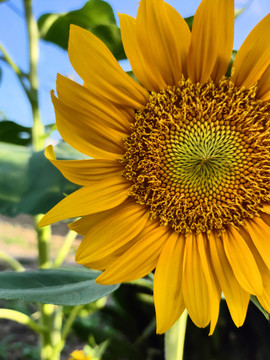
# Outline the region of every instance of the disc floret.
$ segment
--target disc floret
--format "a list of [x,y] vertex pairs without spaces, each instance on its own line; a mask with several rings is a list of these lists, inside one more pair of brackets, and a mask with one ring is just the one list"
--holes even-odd
[[139,204],[148,205],[151,219],[159,218],[162,225],[170,225],[176,232],[185,233],[190,231],[203,232],[214,229],[221,231],[228,225],[238,226],[244,224],[244,219],[257,216],[263,202],[270,200],[270,180],[269,176],[270,162],[269,144],[270,138],[269,124],[270,104],[256,99],[256,87],[239,89],[228,79],[224,77],[217,85],[210,80],[205,84],[195,84],[188,80],[182,79],[177,86],[170,86],[158,93],[152,92],[147,106],[136,112],[131,134],[125,141],[126,152],[124,157],[125,169],[124,176],[133,183],[131,194]]

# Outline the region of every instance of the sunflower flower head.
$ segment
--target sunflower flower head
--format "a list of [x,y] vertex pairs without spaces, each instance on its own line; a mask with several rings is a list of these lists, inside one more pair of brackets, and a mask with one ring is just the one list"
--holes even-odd
[[137,19],[120,14],[121,31],[124,48],[138,82],[129,77],[121,68],[104,44],[89,32],[72,25],[70,30],[69,53],[72,64],[84,82],[82,86],[62,76],[58,76],[57,83],[58,98],[52,94],[58,128],[63,138],[75,148],[93,159],[66,161],[56,160],[52,147],[46,148],[46,156],[70,180],[83,187],[64,199],[45,215],[40,226],[68,218],[81,216],[69,227],[84,236],[76,254],[76,261],[85,266],[104,271],[97,280],[100,284],[112,284],[139,279],[155,269],[154,294],[158,334],[167,331],[186,308],[194,323],[201,328],[210,324],[210,334],[214,329],[218,318],[220,299],[223,292],[235,326],[243,325],[251,293],[256,296],[264,308],[270,313],[270,151],[270,44],[270,15],[266,16],[251,32],[236,55],[230,76],[227,72],[233,48],[234,30],[234,0],[203,0],[195,14],[191,33],[182,16],[162,0],[140,0]]

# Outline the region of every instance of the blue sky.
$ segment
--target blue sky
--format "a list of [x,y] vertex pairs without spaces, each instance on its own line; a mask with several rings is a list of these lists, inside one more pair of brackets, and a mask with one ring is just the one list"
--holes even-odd
[[[40,96],[41,114],[43,122],[47,124],[54,122],[54,113],[49,94],[50,90],[55,88],[55,84],[56,74],[59,72],[64,75],[74,76],[75,73],[70,64],[66,52],[54,45],[41,41],[40,46],[39,78],[40,88]],[[26,29],[23,17],[22,0],[9,0],[0,5],[0,42],[5,48],[16,63],[25,71],[27,71],[27,40]],[[31,126],[31,112],[30,107],[21,88],[16,78],[10,69],[1,62],[2,74],[2,80],[0,84],[0,111],[4,112],[8,120],[16,121],[22,125]],[[236,20],[235,29],[235,41],[234,48],[238,49],[252,28],[266,15],[270,12],[270,0],[253,0],[248,9]],[[34,14],[38,19],[43,13],[54,12],[65,12],[81,8],[86,1],[76,0],[33,0],[34,5]],[[112,0],[108,1],[113,8],[117,17],[118,12],[128,14],[135,17],[139,0]],[[193,15],[201,0],[167,0],[174,8],[178,10],[183,17]],[[241,8],[248,1],[244,0],[235,0],[236,8]],[[128,65],[124,62],[123,67],[127,68]]]

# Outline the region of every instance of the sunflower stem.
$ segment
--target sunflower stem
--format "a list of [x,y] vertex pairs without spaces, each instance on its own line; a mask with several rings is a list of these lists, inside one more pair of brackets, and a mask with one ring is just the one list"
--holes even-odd
[[0,251],[0,259],[6,263],[15,271],[20,272],[25,270],[23,266],[17,260],[11,256],[7,254],[2,251]]
[[17,77],[27,96],[29,100],[29,91],[22,80],[28,76],[22,72],[22,71],[18,66],[12,59],[4,47],[0,44],[0,51],[3,55],[0,58],[0,60],[2,60],[9,65]]
[[56,345],[53,350],[53,355],[61,352],[65,344],[66,339],[77,315],[79,312],[83,307],[83,305],[78,305],[73,307],[67,320],[63,328],[62,334],[60,339]]
[[47,304],[40,304],[41,321],[42,325],[46,330],[41,337],[41,341],[40,360],[60,360],[60,351],[55,351],[56,346],[59,342],[61,338],[62,316],[62,308],[55,305]]
[[44,215],[38,214],[40,215],[36,215],[34,219],[35,221],[38,244],[39,267],[42,269],[50,268],[51,267],[50,254],[50,246],[51,228],[50,226],[46,226],[42,228],[38,228],[38,223],[42,217]]
[[37,23],[33,15],[32,10],[32,0],[24,0],[24,6],[27,25],[29,46],[29,73],[28,75],[30,87],[29,94],[29,98],[31,105],[33,118],[32,135],[33,149],[36,151],[42,150],[44,147],[44,137],[45,131],[40,116],[39,108],[38,91],[38,78],[37,71],[39,52],[38,44],[39,38]]
[[45,328],[34,321],[28,316],[25,314],[15,310],[9,309],[0,309],[0,318],[11,320],[21,324],[26,325],[37,333],[41,334],[47,329]]
[[183,360],[184,350],[185,337],[187,321],[188,314],[186,310],[185,310],[177,321],[165,334],[165,360]]
[[[38,78],[37,71],[39,52],[39,36],[37,24],[32,12],[32,0],[23,0],[27,27],[29,47],[29,75],[28,73],[29,86],[28,97],[31,105],[33,121],[32,130],[32,145],[34,151],[39,151],[44,148],[45,130],[40,117],[38,93]],[[41,315],[40,319],[42,328],[43,327],[47,329],[41,335],[41,360],[60,360],[60,352],[55,352],[54,348],[57,342],[59,342],[61,337],[62,315],[62,309],[50,304],[40,304],[39,306]],[[50,254],[49,248],[51,233],[50,227],[37,228],[39,227],[37,225],[42,215],[36,215],[35,220],[38,244],[39,260],[39,267],[43,269],[51,267]]]
[[66,236],[65,239],[64,243],[59,252],[53,264],[53,267],[57,267],[61,265],[64,261],[71,247],[73,242],[75,239],[77,235],[78,234],[74,231],[70,230]]
[[128,284],[136,285],[139,286],[147,288],[151,290],[153,290],[153,282],[149,280],[142,278],[140,279],[134,280],[129,282]]

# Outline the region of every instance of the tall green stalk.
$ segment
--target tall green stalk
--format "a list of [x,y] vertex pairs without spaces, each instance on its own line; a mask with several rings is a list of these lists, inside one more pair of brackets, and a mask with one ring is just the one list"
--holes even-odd
[[185,310],[177,321],[165,334],[165,360],[183,360],[184,350],[184,346],[186,329],[187,319],[188,315],[186,310]]
[[[37,23],[32,12],[32,0],[24,0],[24,6],[27,26],[29,47],[29,72],[28,76],[29,84],[29,98],[31,106],[33,119],[32,132],[32,145],[34,151],[41,151],[44,147],[45,132],[43,124],[40,117],[38,93],[38,77],[37,70],[39,54],[39,37]],[[53,349],[58,341],[61,339],[62,315],[62,309],[57,309],[56,306],[48,304],[40,304],[41,320],[41,325],[47,329],[41,335],[41,360],[60,360],[60,353],[53,353]],[[38,246],[39,266],[41,268],[48,268],[51,266],[50,255],[50,251],[49,247],[51,234],[50,227],[38,228],[37,225],[40,219],[41,215],[37,215],[35,218]]]
[[34,151],[38,151],[44,149],[44,137],[45,131],[40,116],[39,108],[38,91],[38,79],[37,70],[39,54],[39,36],[37,24],[32,12],[32,0],[24,0],[25,15],[26,17],[28,35],[29,51],[29,72],[28,76],[30,88],[29,90],[30,102],[32,110],[33,119],[32,134],[32,142]]

